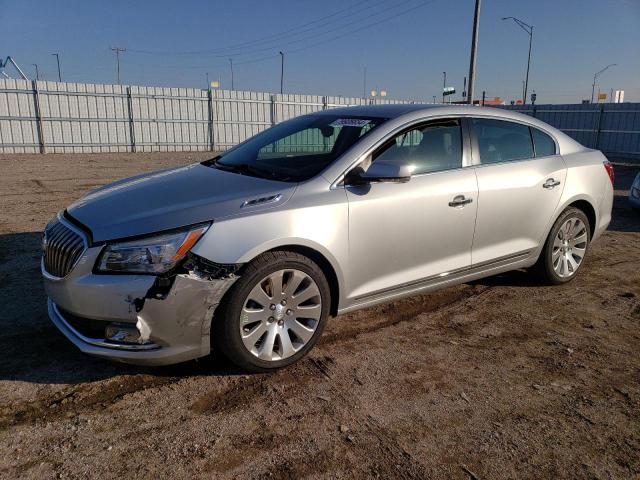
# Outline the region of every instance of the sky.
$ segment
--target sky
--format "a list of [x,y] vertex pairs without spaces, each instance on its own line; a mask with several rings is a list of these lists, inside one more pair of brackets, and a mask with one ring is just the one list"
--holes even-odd
[[[172,1],[164,0],[0,0],[0,19],[3,31],[0,57],[12,56],[29,77],[35,77],[35,63],[46,80],[58,79],[54,51],[60,54],[63,82],[116,83],[116,55],[109,47],[127,48],[121,55],[121,80],[125,84],[206,88],[207,78],[220,80],[222,88],[231,88],[230,57],[233,61],[234,89],[276,92],[280,89],[281,50],[284,54],[284,93],[362,96],[365,87],[364,72],[366,66],[366,91],[385,89],[389,97],[425,101],[442,97],[443,72],[447,71],[447,84],[462,92],[463,78],[468,75],[474,0],[251,0],[215,1],[193,0]],[[600,75],[595,89],[609,94],[611,89],[625,89],[625,101],[640,101],[640,0],[482,0],[477,63],[476,98],[486,91],[487,99],[499,96],[507,101],[521,98],[530,36],[511,20],[502,21],[501,17],[514,16],[534,27],[528,92],[536,91],[538,103],[574,103],[590,98],[594,73],[608,65],[616,63]],[[16,79],[17,73],[9,68],[5,71]]]

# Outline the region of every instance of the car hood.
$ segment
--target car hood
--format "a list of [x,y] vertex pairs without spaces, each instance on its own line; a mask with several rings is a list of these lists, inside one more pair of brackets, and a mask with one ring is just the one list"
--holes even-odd
[[[220,170],[199,164],[195,164],[184,167],[150,173],[112,183],[90,193],[67,208],[67,213],[91,230],[93,241],[97,242],[152,233],[230,216],[279,206],[288,200],[295,190],[295,184],[273,181]],[[243,202],[280,194],[278,201],[242,207]]]

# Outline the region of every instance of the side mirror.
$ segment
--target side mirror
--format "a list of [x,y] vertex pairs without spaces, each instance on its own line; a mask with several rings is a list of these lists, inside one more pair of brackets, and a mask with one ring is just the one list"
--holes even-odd
[[404,183],[410,181],[414,166],[409,164],[393,163],[381,161],[374,162],[370,166],[367,171],[359,174],[358,177],[363,183],[387,182],[398,183]]

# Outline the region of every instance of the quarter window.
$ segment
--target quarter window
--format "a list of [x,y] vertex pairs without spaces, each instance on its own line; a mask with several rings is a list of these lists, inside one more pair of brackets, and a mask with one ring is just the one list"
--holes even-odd
[[556,153],[556,148],[554,140],[550,136],[543,132],[535,128],[531,127],[531,131],[535,147],[535,151],[536,157],[541,157],[555,155]]
[[474,118],[471,122],[477,139],[480,156],[480,160],[482,164],[487,164],[532,158],[534,157],[534,153],[532,141],[528,126],[512,122],[499,120]]
[[373,155],[372,161],[383,161],[389,163],[409,164],[415,166],[414,175],[458,168],[462,167],[462,138],[459,120],[447,120],[434,122],[407,130],[390,140]]

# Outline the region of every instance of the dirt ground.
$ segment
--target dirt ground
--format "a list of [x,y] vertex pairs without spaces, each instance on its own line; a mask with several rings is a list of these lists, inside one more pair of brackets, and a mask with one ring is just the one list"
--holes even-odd
[[88,190],[121,177],[201,159],[208,154],[169,154],[31,155],[0,156],[0,478],[8,478],[384,478],[640,478],[640,215],[626,205],[629,185],[640,166],[617,165],[614,219],[609,229],[592,249],[578,279],[561,287],[541,286],[523,272],[515,272],[427,295],[419,296],[332,319],[319,345],[300,363],[271,375],[246,375],[219,361],[200,361],[167,368],[145,369],[111,363],[83,355],[48,321],[39,271],[39,232],[54,213]]

